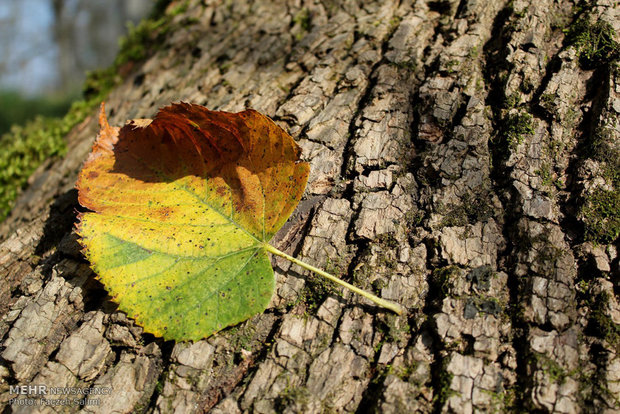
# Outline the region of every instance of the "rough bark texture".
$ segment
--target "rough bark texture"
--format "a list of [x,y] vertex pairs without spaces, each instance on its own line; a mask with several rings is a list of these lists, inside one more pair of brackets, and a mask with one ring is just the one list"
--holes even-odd
[[[1,225],[0,264],[0,398],[10,412],[76,411],[82,407],[9,407],[10,385],[44,384],[49,386],[114,387],[111,396],[92,396],[100,403],[83,409],[88,412],[305,412],[470,412],[474,411],[609,412],[620,410],[618,259],[614,237],[590,237],[595,195],[618,184],[605,178],[604,169],[617,171],[617,160],[591,156],[592,140],[606,138],[606,151],[617,151],[617,116],[620,109],[620,77],[612,61],[587,63],[577,44],[566,35],[578,21],[612,24],[618,33],[620,16],[612,1],[600,0],[581,10],[568,1],[507,2],[497,1],[272,1],[253,2],[190,1],[187,9],[175,17],[160,51],[135,67],[107,101],[111,125],[121,125],[126,119],[152,117],[158,108],[180,99],[234,112],[250,106],[274,118],[298,140],[312,169],[306,194],[297,212],[276,238],[275,246],[408,307],[409,314],[400,318],[276,258],[277,290],[269,310],[241,324],[195,344],[166,342],[145,333],[115,307],[81,255],[72,228],[78,206],[73,188],[77,173],[90,148],[97,128],[95,113],[70,133],[68,157],[40,167],[8,220]],[[610,229],[613,216],[597,224]]]

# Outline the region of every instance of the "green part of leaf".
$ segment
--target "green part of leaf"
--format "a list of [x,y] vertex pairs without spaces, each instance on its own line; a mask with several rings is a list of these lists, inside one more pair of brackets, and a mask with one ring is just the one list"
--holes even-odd
[[[248,237],[249,247],[218,255],[212,255],[199,258],[172,254],[146,249],[133,242],[104,233],[90,240],[98,246],[90,255],[99,257],[94,271],[103,276],[106,286],[113,295],[122,292],[123,298],[121,308],[156,335],[175,340],[197,340],[210,335],[226,327],[240,322],[265,309],[269,302],[275,287],[274,273],[265,250]],[[94,225],[90,220],[96,219],[92,214],[83,218],[83,227]]]

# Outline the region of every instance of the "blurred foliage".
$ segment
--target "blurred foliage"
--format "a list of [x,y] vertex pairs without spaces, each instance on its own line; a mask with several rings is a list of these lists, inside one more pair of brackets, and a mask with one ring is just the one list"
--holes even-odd
[[0,135],[5,134],[13,124],[21,125],[39,115],[50,117],[56,117],[64,115],[70,107],[71,103],[77,97],[75,94],[47,96],[26,97],[16,91],[6,90],[0,90]]
[[140,61],[150,55],[169,28],[169,24],[173,16],[179,13],[179,6],[169,10],[168,6],[172,0],[161,0],[156,3],[156,12],[136,26],[130,28],[128,35],[119,40],[120,49],[113,65],[109,68],[89,73],[85,83],[83,100],[74,101],[64,116],[59,116],[68,106],[68,101],[56,103],[52,100],[38,99],[29,100],[14,96],[10,92],[6,92],[6,101],[2,101],[0,113],[11,106],[16,115],[21,113],[22,118],[6,115],[6,123],[30,119],[22,125],[13,125],[0,138],[0,221],[4,220],[10,211],[18,194],[26,185],[29,177],[39,165],[47,159],[64,155],[66,148],[65,136],[89,115],[94,114],[95,109],[106,97],[109,91],[123,81],[122,67],[130,62]]
[[158,0],[154,7],[154,11],[149,18],[142,20],[138,25],[128,24],[128,34],[119,40],[119,51],[113,63],[109,68],[89,72],[83,90],[85,98],[101,95],[122,82],[121,70],[125,65],[145,59],[163,45],[163,39],[169,30],[171,19],[187,7],[187,0],[183,2],[170,10],[166,9],[172,0]]

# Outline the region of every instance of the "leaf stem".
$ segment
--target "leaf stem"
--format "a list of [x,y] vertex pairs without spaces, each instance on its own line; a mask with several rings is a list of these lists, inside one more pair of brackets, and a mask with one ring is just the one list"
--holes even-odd
[[373,294],[352,285],[342,280],[335,276],[295,258],[279,250],[267,243],[264,244],[265,249],[271,253],[287,259],[292,262],[304,268],[320,275],[366,298],[380,306],[388,309],[400,315],[402,315],[406,313],[404,308],[398,304],[394,302],[380,298]]

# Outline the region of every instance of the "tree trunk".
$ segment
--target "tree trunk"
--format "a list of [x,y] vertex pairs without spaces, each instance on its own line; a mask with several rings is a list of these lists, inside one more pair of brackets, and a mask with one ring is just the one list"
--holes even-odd
[[[73,185],[97,131],[95,112],[68,135],[68,157],[40,167],[1,230],[0,267],[1,401],[41,397],[15,394],[14,385],[91,387],[111,395],[91,395],[86,412],[378,412],[390,413],[499,411],[608,412],[620,409],[620,308],[618,304],[618,122],[620,85],[617,67],[619,11],[607,0],[580,9],[567,1],[359,1],[293,1],[223,2],[194,0],[173,19],[161,49],[140,65],[107,98],[111,125],[122,125],[127,119],[152,117],[158,108],[174,101],[194,102],[217,110],[238,111],[250,106],[270,116],[296,138],[312,168],[304,199],[287,225],[277,234],[274,246],[405,306],[409,313],[401,318],[277,258],[273,259],[278,284],[271,306],[263,313],[198,343],[165,342],[146,333],[118,310],[81,255],[72,226],[79,207]],[[11,401],[9,410],[19,412],[77,411],[81,406],[28,408]]]

